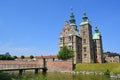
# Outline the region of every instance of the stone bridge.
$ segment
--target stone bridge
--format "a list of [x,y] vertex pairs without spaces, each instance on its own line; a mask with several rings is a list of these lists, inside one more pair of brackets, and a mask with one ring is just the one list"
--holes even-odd
[[40,71],[38,70],[45,72],[47,71],[52,72],[56,71],[59,72],[69,72],[73,70],[73,61],[71,60],[65,61],[59,60],[53,56],[54,57],[49,56],[51,57],[46,56],[48,57],[44,56],[46,57],[43,56],[43,57],[36,58],[36,60],[32,60],[28,58],[29,59],[25,59],[21,60],[22,59],[12,60],[7,61],[5,60],[0,60],[0,71],[11,71],[18,70],[20,75],[26,70],[34,70],[36,74]]
[[27,61],[19,60],[21,61],[10,60],[8,61],[4,60],[0,60],[0,71],[8,71],[19,70],[19,74],[22,74],[23,72],[23,70],[33,70],[31,69],[35,70],[35,73],[38,73],[38,70],[41,69],[44,71],[48,70],[47,69],[45,65],[45,59],[43,59],[34,61],[33,60]]

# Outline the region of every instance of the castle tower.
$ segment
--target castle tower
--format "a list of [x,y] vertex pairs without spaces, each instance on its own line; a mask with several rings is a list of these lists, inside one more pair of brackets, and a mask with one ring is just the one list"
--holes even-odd
[[74,45],[74,49],[73,50],[76,55],[75,54],[74,60],[75,65],[77,63],[81,63],[82,61],[82,53],[81,55],[82,51],[82,39],[80,37],[79,32],[77,28],[76,21],[72,10],[71,8],[70,21],[69,19],[70,23],[70,26],[72,30],[74,33],[74,43],[75,41]]
[[80,24],[80,36],[82,39],[82,63],[94,63],[95,62],[94,58],[93,45],[92,32],[92,28],[91,23],[90,25],[87,15],[86,17],[86,13],[84,13],[82,18],[83,20]]
[[74,52],[74,64],[82,62],[81,61],[81,39],[76,25],[76,21],[75,21],[73,12],[71,12],[70,17],[70,21],[69,19],[70,23],[70,25],[68,21],[66,22],[65,23],[65,24],[62,31],[61,31],[59,39],[59,49],[63,47],[63,46],[67,46],[68,48],[73,50]]
[[96,60],[97,63],[102,63],[103,56],[102,55],[103,51],[102,46],[102,38],[101,33],[100,33],[98,28],[96,26],[95,33],[93,36],[94,44],[95,44],[95,48]]

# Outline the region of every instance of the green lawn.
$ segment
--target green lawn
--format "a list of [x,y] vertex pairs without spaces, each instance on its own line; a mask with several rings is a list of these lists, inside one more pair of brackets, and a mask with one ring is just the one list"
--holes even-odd
[[108,70],[114,73],[120,73],[120,63],[105,63],[103,64],[77,64],[76,67],[75,71],[99,71],[106,72],[104,71]]

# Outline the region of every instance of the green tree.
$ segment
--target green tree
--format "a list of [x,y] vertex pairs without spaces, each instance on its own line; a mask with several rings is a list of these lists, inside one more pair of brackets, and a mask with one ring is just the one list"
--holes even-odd
[[13,56],[13,59],[17,59],[17,56]]
[[4,59],[2,58],[4,57],[0,55],[0,60]]
[[11,56],[5,56],[5,60],[11,60]]
[[63,46],[63,47],[59,52],[57,56],[59,59],[66,60],[73,58],[74,56],[73,50],[68,49],[67,46]]
[[35,57],[32,55],[30,55],[30,59],[33,59]]
[[21,59],[24,59],[26,57],[23,55],[21,55]]

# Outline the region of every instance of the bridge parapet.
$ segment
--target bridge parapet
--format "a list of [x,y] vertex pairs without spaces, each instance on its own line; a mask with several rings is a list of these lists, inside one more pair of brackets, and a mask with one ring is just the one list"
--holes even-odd
[[16,60],[6,61],[0,60],[0,70],[12,70],[25,69],[32,69],[39,68],[43,68],[43,63],[42,62],[44,61],[14,61]]

